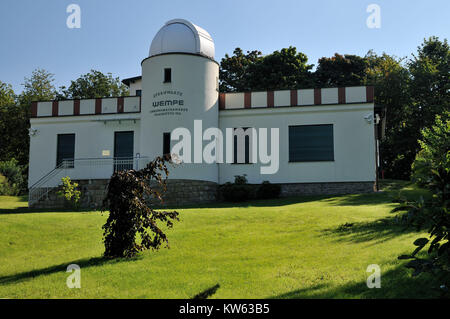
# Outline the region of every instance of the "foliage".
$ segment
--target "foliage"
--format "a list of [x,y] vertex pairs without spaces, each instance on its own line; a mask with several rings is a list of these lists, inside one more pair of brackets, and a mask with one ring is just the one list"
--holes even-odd
[[26,189],[26,185],[25,181],[23,177],[23,169],[18,163],[18,161],[13,158],[11,160],[5,161],[0,162],[0,174],[6,178],[2,187],[4,192],[2,195],[18,195]]
[[246,176],[248,175],[244,174],[242,175],[234,175],[235,179],[234,183],[238,185],[243,185],[248,184],[248,181]]
[[76,208],[80,207],[79,206],[79,202],[81,195],[81,191],[78,190],[78,183],[74,182],[71,181],[70,177],[67,176],[62,178],[62,189],[58,191],[57,195],[64,198],[69,204]]
[[302,87],[311,87],[313,83],[311,71],[312,65],[307,64],[308,59],[304,53],[298,52],[295,47],[288,47],[264,56],[262,56],[260,51],[249,51],[245,55],[240,48],[236,48],[232,57],[225,55],[221,62],[220,77],[220,88],[222,92],[258,90],[291,89]]
[[0,109],[4,108],[3,107],[15,104],[15,94],[13,90],[11,85],[0,81]]
[[441,188],[444,186],[437,184],[435,178],[439,179],[450,172],[450,111],[445,111],[442,116],[438,115],[436,117],[435,123],[432,127],[423,129],[422,132],[422,138],[419,142],[421,149],[418,153],[412,168],[412,180],[422,186],[428,187],[435,193],[445,193],[445,189]]
[[226,53],[225,56],[221,61],[219,74],[220,76],[220,92],[239,92],[251,90],[253,88],[249,86],[248,80],[249,74],[249,67],[262,58],[262,53],[259,51],[248,51],[245,55],[241,48],[236,48],[231,57]]
[[19,97],[19,104],[23,106],[27,106],[29,108],[31,102],[38,101],[47,101],[52,100],[56,97],[56,92],[55,88],[53,84],[54,80],[54,74],[50,73],[43,69],[38,68],[33,71],[30,78],[25,77],[23,85],[24,89],[22,93]]
[[370,51],[366,56],[368,66],[365,84],[375,86],[375,104],[384,106],[386,109],[386,118],[385,135],[381,142],[380,147],[381,168],[385,173],[385,177],[408,180],[410,175],[410,167],[416,153],[417,136],[414,132],[418,130],[409,120],[411,116],[411,112],[410,108],[411,102],[409,91],[410,74],[407,68],[404,64],[404,59],[394,57],[384,53],[379,56]]
[[62,93],[59,94],[59,99],[69,99],[92,98],[115,97],[128,95],[128,87],[122,83],[118,77],[114,78],[111,73],[103,74],[102,72],[95,70],[91,70],[89,73],[82,75],[74,81],[71,81],[71,85],[66,89],[65,87],[61,87]]
[[416,136],[420,138],[420,130],[426,127],[430,127],[434,122],[436,115],[450,110],[450,47],[446,39],[442,42],[436,37],[430,37],[419,47],[416,55],[409,61],[408,65],[411,75],[411,86],[410,90],[413,101],[412,110],[413,108],[412,118],[419,128]]
[[0,173],[0,196],[7,195],[11,196],[17,195],[18,192],[9,185],[7,178]]
[[243,175],[236,175],[234,183],[228,182],[220,186],[219,191],[222,197],[225,201],[232,202],[242,202],[247,200],[253,197],[253,186],[249,185],[245,174]]
[[315,76],[315,85],[318,87],[328,87],[351,86],[357,86],[362,85],[366,76],[367,63],[367,59],[354,55],[341,55],[336,52],[334,56],[329,58],[323,57],[319,59],[317,68],[314,74]]
[[281,186],[277,184],[272,184],[268,181],[264,181],[258,189],[257,194],[257,198],[262,199],[271,199],[278,198],[280,195],[281,190]]
[[[413,277],[428,271],[438,278],[447,290],[450,284],[450,246],[449,242],[450,218],[450,112],[445,112],[443,116],[436,116],[435,125],[422,131],[422,139],[419,141],[421,148],[413,165],[413,179],[432,192],[433,196],[428,201],[421,198],[415,201],[405,202],[394,211],[407,211],[403,216],[404,222],[419,229],[428,229],[429,238],[419,238],[413,243],[417,247],[411,255],[404,255],[398,258],[403,259],[413,259],[406,266],[414,269]],[[428,258],[418,258],[417,254],[429,243]]]
[[[147,204],[147,197],[153,197],[162,201],[162,196],[166,189],[166,180],[169,172],[166,164],[171,162],[170,156],[165,157],[158,157],[147,165],[144,169],[137,171],[133,170],[119,171],[113,174],[109,183],[107,195],[104,201],[104,206],[109,208],[110,213],[106,223],[103,227],[104,231],[105,257],[131,257],[146,249],[150,249],[158,250],[164,241],[168,248],[168,240],[166,235],[162,229],[157,225],[158,221],[164,222],[169,229],[173,226],[172,220],[179,221],[178,212],[174,211],[157,211]],[[153,179],[162,188],[162,192],[158,191],[150,183]],[[137,242],[136,236],[140,236],[140,243]],[[162,178],[164,173],[166,178]]]
[[32,101],[44,101],[53,99],[56,96],[55,89],[52,83],[54,79],[52,74],[42,69],[36,69],[28,79],[26,76],[23,84],[24,88],[22,93],[16,97],[14,103],[12,103],[12,92],[9,90],[7,101],[9,102],[0,107],[0,145],[2,152],[0,152],[0,160],[4,161],[13,158],[17,159],[20,165],[24,165],[23,176],[25,181],[27,178],[27,167],[29,160],[29,132],[30,106]]

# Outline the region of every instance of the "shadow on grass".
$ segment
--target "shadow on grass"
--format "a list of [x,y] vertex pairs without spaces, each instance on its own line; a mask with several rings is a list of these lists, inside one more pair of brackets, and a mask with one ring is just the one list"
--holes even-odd
[[[52,209],[46,208],[39,209],[35,208],[21,207],[17,207],[19,208],[8,209],[4,208],[0,208],[0,215],[17,214],[21,214],[42,213],[63,213],[72,212],[83,213],[95,211],[91,209],[82,209],[76,210],[68,208],[56,208]],[[100,212],[100,209],[96,211]]]
[[207,299],[216,293],[216,292],[220,287],[219,283],[218,285],[217,283],[216,285],[209,288],[201,292],[193,297],[192,299],[197,299],[195,300],[203,299]]
[[44,268],[34,270],[20,273],[12,275],[4,276],[0,277],[0,285],[10,284],[18,282],[36,278],[36,277],[49,275],[60,272],[66,272],[67,268],[70,264],[74,264],[78,265],[82,269],[92,267],[101,266],[107,264],[113,264],[126,261],[131,261],[140,259],[139,255],[138,257],[125,259],[126,258],[115,259],[111,259],[102,257],[88,258],[76,260],[69,262]]
[[407,227],[399,222],[396,217],[386,217],[378,220],[367,222],[345,223],[335,228],[325,229],[322,236],[331,236],[336,237],[336,241],[341,242],[346,242],[360,243],[375,240],[378,244],[389,240],[401,235],[417,232],[415,228],[411,227]]
[[[269,299],[294,299],[315,298],[319,299],[344,298],[396,299],[411,298],[419,299],[438,298],[441,296],[438,288],[440,284],[428,274],[422,274],[417,277],[411,277],[411,270],[407,269],[404,264],[400,264],[395,268],[384,273],[381,267],[381,288],[368,288],[366,281],[349,283],[336,287],[331,287],[326,284],[322,284],[307,288],[298,289],[282,294],[270,297]],[[367,272],[367,277],[371,274]]]

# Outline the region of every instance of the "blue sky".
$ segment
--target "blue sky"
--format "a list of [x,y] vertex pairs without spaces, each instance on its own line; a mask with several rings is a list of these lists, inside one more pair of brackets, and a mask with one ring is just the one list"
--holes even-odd
[[[370,48],[379,53],[385,52],[403,57],[412,54],[424,38],[434,35],[444,38],[450,38],[450,0],[415,1],[411,0],[314,0],[262,0],[258,1],[248,0],[162,0],[1,0],[0,5],[0,81],[12,84],[17,94],[21,91],[24,77],[28,77],[35,68],[43,68],[55,74],[55,86],[68,85],[73,80],[93,69],[124,78],[140,75],[140,63],[147,55],[152,38],[165,22],[174,18],[187,19],[207,30],[215,41],[217,62],[227,53],[231,54],[236,46],[246,50],[259,49],[265,54],[292,45],[309,56],[309,62],[315,64],[320,57],[331,56],[335,53],[364,55]],[[81,7],[81,29],[69,29],[66,25],[66,8],[71,2]],[[369,15],[366,11],[367,6],[372,3],[381,6],[381,29],[369,29],[365,21]]]

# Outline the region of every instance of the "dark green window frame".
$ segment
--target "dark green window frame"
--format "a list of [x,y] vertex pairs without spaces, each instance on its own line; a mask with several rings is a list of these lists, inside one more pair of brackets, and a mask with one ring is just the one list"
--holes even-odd
[[322,124],[318,125],[305,125],[289,126],[289,162],[311,162],[334,161],[334,141],[333,124]]

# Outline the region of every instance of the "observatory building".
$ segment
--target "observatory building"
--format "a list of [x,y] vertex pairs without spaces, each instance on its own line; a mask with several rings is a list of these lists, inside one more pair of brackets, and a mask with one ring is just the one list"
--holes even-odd
[[61,178],[67,176],[79,183],[82,193],[81,203],[85,207],[97,207],[101,204],[109,178],[115,170],[140,169],[156,157],[177,151],[182,163],[170,169],[166,202],[174,205],[216,201],[218,185],[234,181],[235,176],[245,174],[249,184],[259,185],[264,181],[281,184],[281,196],[309,194],[337,194],[375,191],[377,185],[378,145],[383,121],[374,105],[373,87],[303,88],[291,90],[227,93],[219,92],[219,65],[215,60],[214,41],[208,32],[186,20],[176,19],[167,22],[156,34],[151,44],[149,54],[141,63],[143,75],[123,80],[129,88],[129,96],[122,97],[33,102],[31,108],[29,183],[29,195],[30,207],[55,207],[61,204],[55,191],[61,183]]

